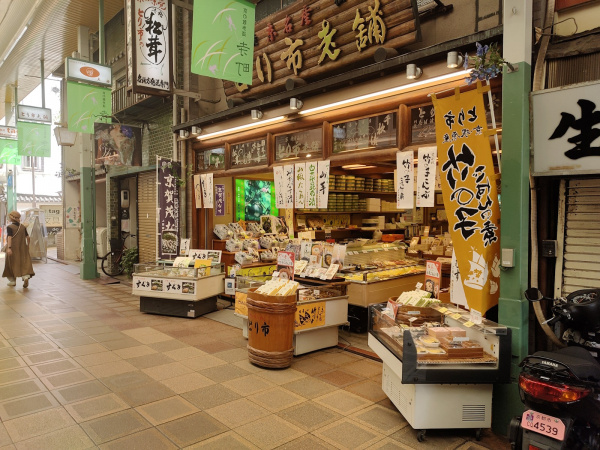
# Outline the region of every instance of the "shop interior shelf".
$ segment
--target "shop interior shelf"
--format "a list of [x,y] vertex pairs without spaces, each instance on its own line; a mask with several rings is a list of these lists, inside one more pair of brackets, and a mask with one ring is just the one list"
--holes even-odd
[[403,211],[329,211],[325,210],[321,211],[303,211],[295,210],[296,215],[320,215],[343,214],[371,214],[375,215],[390,214],[398,214]]

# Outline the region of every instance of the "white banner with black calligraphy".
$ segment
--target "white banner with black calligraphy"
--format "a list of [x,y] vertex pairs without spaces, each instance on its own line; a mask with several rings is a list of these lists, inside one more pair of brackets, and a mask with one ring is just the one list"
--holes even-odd
[[205,208],[211,209],[214,208],[214,203],[213,180],[213,173],[208,173],[200,175],[201,179],[202,193],[204,209]]
[[284,186],[285,192],[284,196],[285,208],[294,208],[294,164],[284,165]]
[[278,209],[287,207],[285,205],[284,183],[283,178],[284,166],[274,166],[273,168],[275,192],[276,206]]
[[328,205],[329,185],[330,161],[326,160],[327,161],[318,161],[318,208],[326,209]]
[[202,192],[201,179],[199,174],[197,174],[193,176],[193,178],[194,192],[196,209],[202,208]]
[[431,207],[435,206],[435,182],[437,151],[437,147],[424,147],[418,149],[418,161],[417,184],[417,194],[416,207]]
[[305,208],[305,186],[306,182],[305,178],[306,172],[306,163],[300,163],[295,165],[295,207],[301,209]]
[[410,150],[410,151],[396,152],[397,166],[397,184],[396,188],[397,196],[397,209],[412,209],[414,205],[414,184],[413,180],[414,174],[414,151]]
[[306,165],[307,178],[306,183],[306,192],[305,196],[306,200],[305,202],[306,208],[313,209],[318,207],[318,194],[317,196],[318,188],[318,167],[317,162],[307,162]]

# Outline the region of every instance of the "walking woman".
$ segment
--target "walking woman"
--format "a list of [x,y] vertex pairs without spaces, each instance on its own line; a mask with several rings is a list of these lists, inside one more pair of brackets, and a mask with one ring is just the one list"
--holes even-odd
[[7,238],[5,268],[2,277],[9,278],[8,286],[16,286],[16,277],[22,277],[23,281],[23,287],[27,288],[31,277],[35,275],[29,253],[29,243],[30,239],[25,226],[20,223],[21,214],[16,211],[12,211],[8,216],[11,222],[7,227]]

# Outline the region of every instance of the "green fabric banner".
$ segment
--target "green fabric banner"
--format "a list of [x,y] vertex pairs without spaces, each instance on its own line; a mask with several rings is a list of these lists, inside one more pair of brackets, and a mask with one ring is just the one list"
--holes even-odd
[[0,138],[0,163],[4,164],[15,165],[21,165],[21,157],[18,153],[18,141],[10,139],[4,139]]
[[211,1],[194,1],[192,41],[191,71],[196,74],[252,85],[254,47],[255,5],[245,0],[211,0]]
[[94,122],[107,123],[111,123],[112,105],[111,89],[85,84],[73,82],[67,82],[67,99],[68,121],[68,128],[70,131],[90,134],[94,134]]
[[31,122],[17,121],[18,137],[18,154],[22,156],[49,157],[51,156],[51,125]]

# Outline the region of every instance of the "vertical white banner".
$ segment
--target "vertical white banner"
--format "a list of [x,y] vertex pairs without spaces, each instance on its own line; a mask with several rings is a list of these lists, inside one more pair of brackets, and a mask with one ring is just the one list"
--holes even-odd
[[417,184],[417,194],[416,207],[431,207],[435,206],[435,181],[436,171],[437,147],[424,147],[418,149],[418,161]]
[[450,288],[451,302],[469,309],[464,288],[459,270],[458,263],[455,252],[453,249],[452,257],[450,279]]
[[317,162],[307,162],[306,165],[306,182],[305,207],[311,209],[318,208],[317,198],[318,198],[317,191],[318,193],[318,173],[317,175],[318,167]]
[[305,208],[305,190],[306,178],[305,180],[306,172],[306,163],[300,163],[295,165],[295,207],[301,209]]
[[284,165],[284,171],[285,199],[284,197],[285,204],[285,208],[294,208],[294,164]]
[[202,193],[201,176],[198,174],[193,176],[194,193],[195,197],[196,209],[202,208],[202,203],[203,205],[202,198],[203,194]]
[[396,156],[397,162],[397,183],[396,187],[397,199],[397,209],[413,209],[414,203],[414,150],[397,152]]
[[274,166],[273,168],[276,206],[278,209],[285,208],[285,200],[283,182],[283,176],[284,166]]
[[326,209],[328,205],[329,185],[330,161],[326,160],[327,161],[318,161],[318,208]]
[[203,202],[204,208],[212,209],[214,206],[214,202],[213,197],[214,199],[213,186],[213,176],[212,172],[207,174],[201,174],[200,177],[201,181]]

